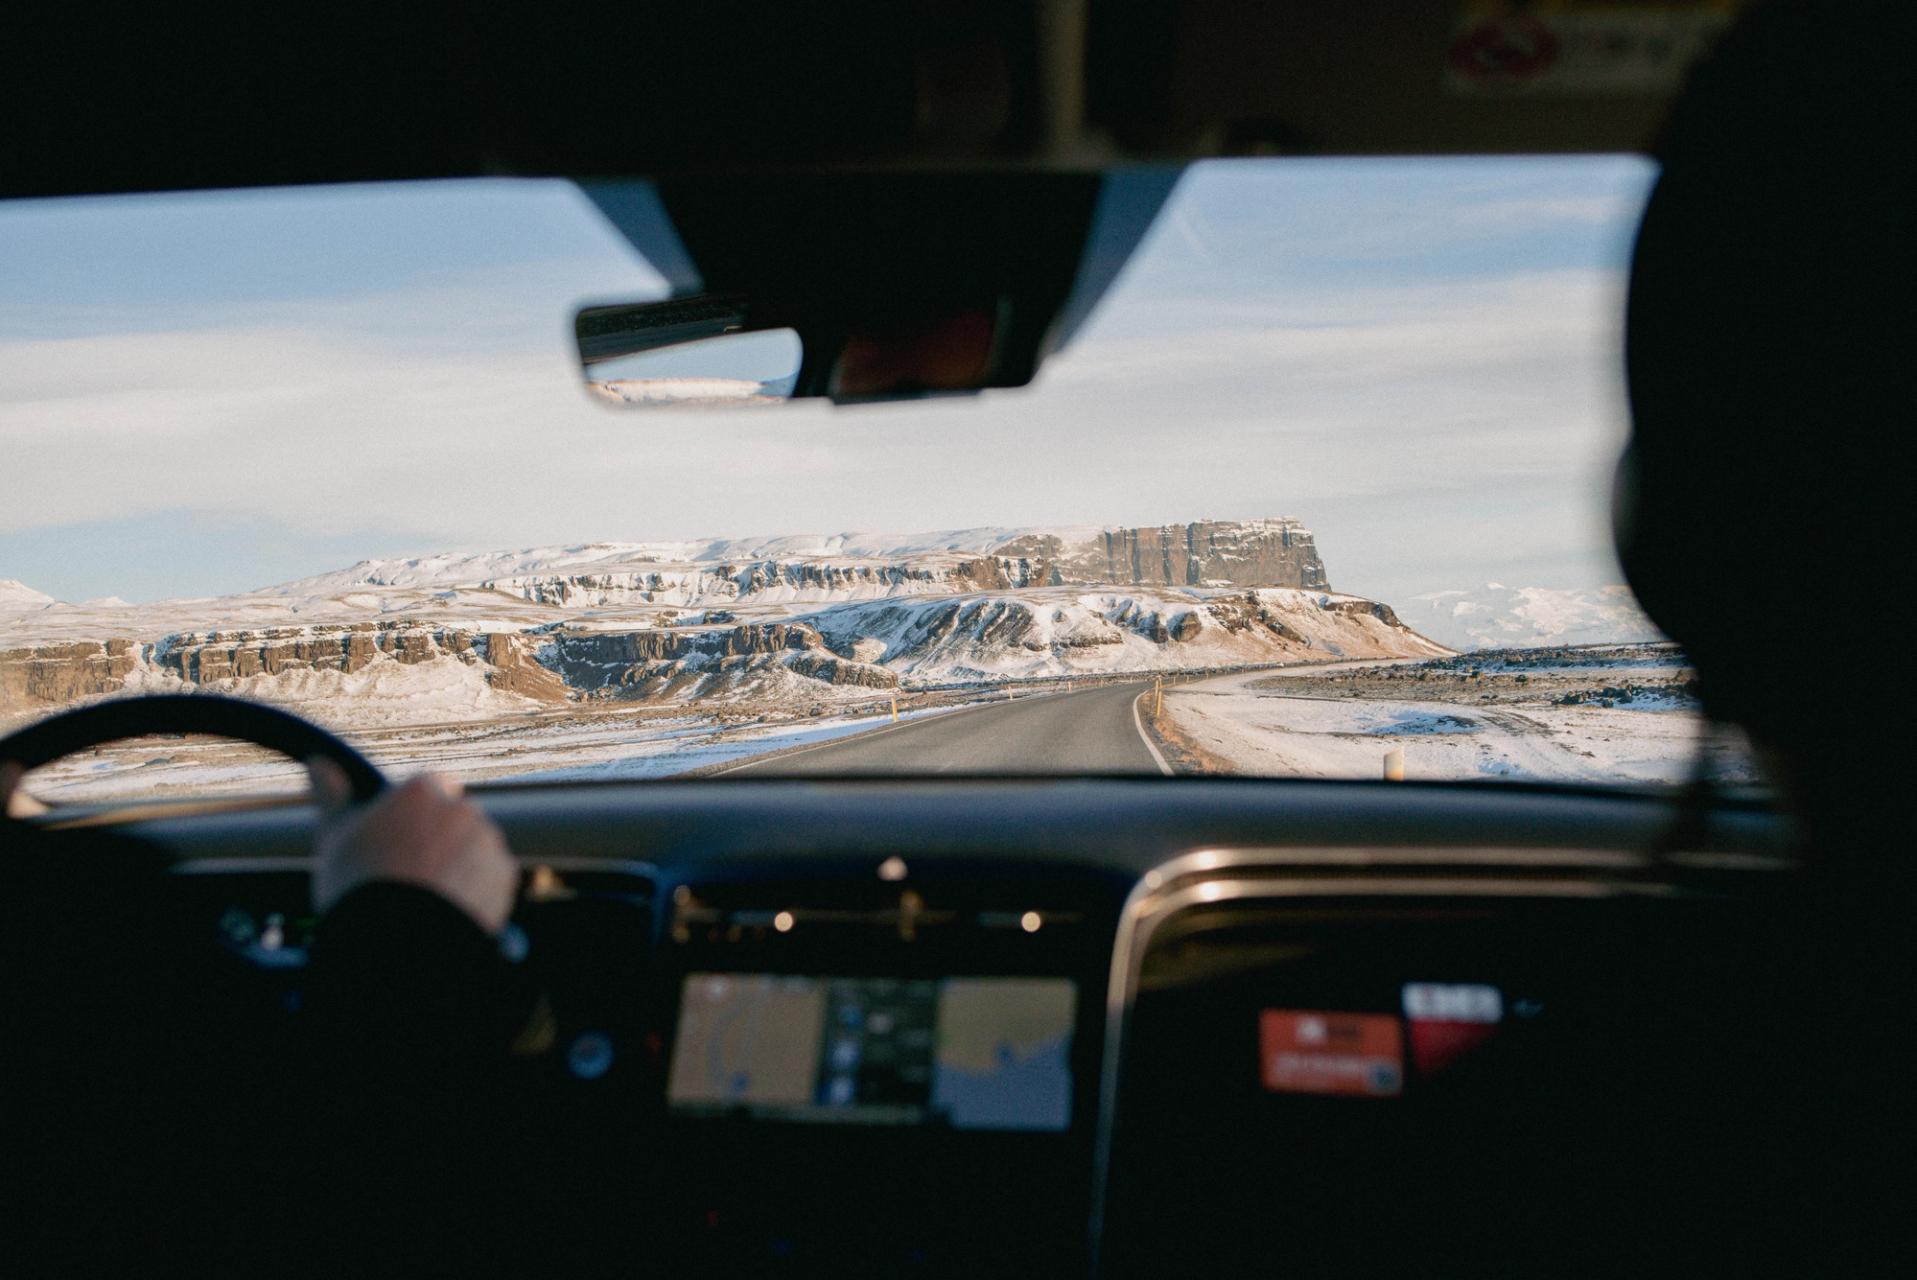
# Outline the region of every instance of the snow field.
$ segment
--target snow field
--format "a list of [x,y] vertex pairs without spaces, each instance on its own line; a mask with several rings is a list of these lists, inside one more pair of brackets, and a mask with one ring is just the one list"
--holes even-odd
[[[1385,752],[1402,748],[1407,780],[1513,779],[1611,785],[1632,784],[1677,785],[1689,780],[1701,746],[1707,741],[1705,722],[1694,710],[1672,710],[1668,700],[1644,708],[1536,705],[1482,705],[1460,701],[1406,701],[1335,696],[1331,685],[1323,697],[1253,688],[1269,672],[1250,672],[1166,689],[1166,711],[1174,726],[1227,772],[1250,775],[1372,779],[1382,777]],[[1747,763],[1727,762],[1734,781],[1751,781]]]

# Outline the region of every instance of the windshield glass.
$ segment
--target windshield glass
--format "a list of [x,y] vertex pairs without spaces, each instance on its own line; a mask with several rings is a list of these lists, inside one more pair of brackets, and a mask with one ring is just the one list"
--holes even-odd
[[[1635,607],[1609,548],[1608,477],[1626,428],[1619,349],[1628,244],[1654,173],[1647,160],[1616,157],[1450,161],[1227,161],[1186,171],[1115,283],[1028,389],[862,406],[677,404],[660,414],[582,384],[570,324],[582,303],[667,299],[669,268],[649,261],[570,183],[510,180],[18,203],[0,215],[0,730],[89,699],[158,690],[214,690],[269,700],[338,730],[395,774],[430,766],[483,782],[787,772],[1156,773],[1675,784],[1689,777],[1706,737],[1689,668]],[[217,743],[111,748],[40,771],[32,790],[54,802],[298,786],[297,770]],[[1742,752],[1711,737],[1708,767],[1729,780],[1752,779]]]

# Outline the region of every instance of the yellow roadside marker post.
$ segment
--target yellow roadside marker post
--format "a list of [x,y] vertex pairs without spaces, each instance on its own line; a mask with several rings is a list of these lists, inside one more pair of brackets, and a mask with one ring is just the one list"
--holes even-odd
[[897,723],[900,718],[896,694],[892,694],[890,702],[890,715],[892,723]]
[[1384,780],[1398,782],[1405,781],[1405,766],[1403,745],[1391,747],[1384,755],[1383,772]]

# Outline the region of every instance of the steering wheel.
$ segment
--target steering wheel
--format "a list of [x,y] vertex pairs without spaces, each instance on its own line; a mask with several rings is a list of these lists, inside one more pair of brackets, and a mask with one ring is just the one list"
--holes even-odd
[[15,763],[27,771],[79,751],[110,742],[156,734],[206,734],[251,743],[300,761],[316,756],[334,761],[347,776],[355,803],[369,800],[386,788],[386,778],[364,755],[340,738],[299,717],[260,703],[214,694],[161,694],[109,699],[52,716],[0,740],[0,764]]

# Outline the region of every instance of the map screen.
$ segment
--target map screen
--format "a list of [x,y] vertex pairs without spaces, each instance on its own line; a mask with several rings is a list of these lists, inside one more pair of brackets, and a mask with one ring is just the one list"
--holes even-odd
[[1072,1091],[1070,1052],[1077,998],[1073,982],[1052,978],[887,979],[696,973],[686,977],[668,1084],[668,1100],[679,1113],[882,1124],[941,1124],[955,1129],[1061,1131],[1070,1124]]

